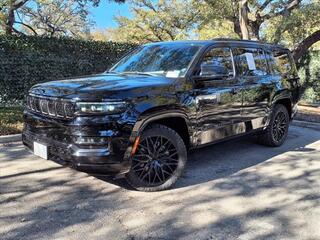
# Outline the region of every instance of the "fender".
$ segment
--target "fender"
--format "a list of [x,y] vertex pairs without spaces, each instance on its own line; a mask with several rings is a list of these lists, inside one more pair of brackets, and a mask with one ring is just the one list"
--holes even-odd
[[182,110],[178,109],[173,109],[175,110],[165,110],[154,112],[148,113],[148,115],[142,114],[141,115],[141,116],[134,126],[133,129],[133,131],[138,133],[138,135],[143,131],[148,124],[157,120],[168,118],[177,117],[183,118],[185,121],[188,127],[188,129],[189,131],[190,123],[189,119],[186,113]]
[[131,153],[135,142],[147,126],[149,124],[152,122],[163,119],[168,118],[178,117],[183,119],[186,123],[188,129],[189,135],[189,140],[191,144],[192,142],[192,138],[193,134],[190,135],[190,132],[193,132],[192,129],[190,121],[185,111],[181,110],[182,109],[162,110],[148,109],[148,110],[141,114],[140,115],[133,128],[129,139],[129,144],[127,149],[124,155],[124,159],[130,161],[131,161]]
[[271,101],[270,106],[273,107],[275,103],[281,100],[288,99],[289,99],[291,104],[292,104],[292,95],[289,89],[284,89],[284,90],[276,92]]
[[[272,112],[272,110],[277,102],[287,100],[289,100],[290,104],[290,108],[293,109],[294,105],[293,107],[292,95],[289,89],[284,89],[281,91],[277,91],[274,95],[270,102],[269,109],[268,120],[267,118],[266,124],[264,128],[266,128],[269,124]],[[292,116],[289,117],[292,119]]]

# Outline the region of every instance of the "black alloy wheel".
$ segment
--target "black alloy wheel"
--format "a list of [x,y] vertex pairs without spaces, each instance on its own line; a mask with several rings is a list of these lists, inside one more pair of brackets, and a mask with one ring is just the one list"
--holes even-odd
[[269,125],[265,131],[261,134],[258,137],[259,142],[263,144],[268,146],[277,147],[282,145],[286,139],[288,133],[289,125],[290,120],[289,115],[287,108],[283,105],[282,104],[278,104],[274,106],[274,108],[270,121]]
[[135,153],[132,157],[132,163],[130,172],[126,175],[129,184],[138,190],[145,191],[157,191],[167,189],[173,185],[181,174],[185,166],[187,158],[186,148],[182,139],[175,131],[163,125],[155,124],[143,132],[140,142]]
[[285,114],[286,113],[279,111],[281,112],[278,112],[272,124],[272,133],[273,137],[276,142],[281,142],[285,135],[286,135],[288,123],[288,120]]

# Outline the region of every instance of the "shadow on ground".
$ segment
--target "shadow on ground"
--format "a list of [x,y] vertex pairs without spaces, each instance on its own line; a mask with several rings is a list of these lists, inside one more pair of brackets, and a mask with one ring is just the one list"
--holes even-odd
[[[319,190],[320,176],[319,153],[319,132],[293,127],[290,131],[288,142],[280,148],[270,148],[255,144],[251,138],[219,144],[191,153],[186,173],[173,190],[154,193],[143,193],[131,190],[124,181],[116,182],[109,178],[101,177],[97,178],[62,167],[50,162],[45,162],[28,154],[20,145],[5,146],[0,155],[0,233],[3,239],[130,239],[275,239],[283,238],[292,239],[319,239],[320,197]],[[17,170],[7,174],[5,170],[13,167]]]

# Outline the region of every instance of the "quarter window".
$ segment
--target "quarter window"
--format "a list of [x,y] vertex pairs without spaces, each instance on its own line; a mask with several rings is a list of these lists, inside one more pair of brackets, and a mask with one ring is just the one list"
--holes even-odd
[[250,48],[243,49],[239,48],[234,50],[234,57],[237,68],[237,71],[240,76],[260,76],[267,75],[268,73],[267,68],[267,64],[264,53],[262,50],[258,49],[248,49]]
[[270,52],[268,55],[268,59],[270,67],[273,73],[283,75],[289,74],[292,70],[292,64],[290,59],[287,53],[283,52],[273,52],[271,56]]
[[215,76],[228,77],[233,76],[234,71],[233,66],[231,51],[229,48],[213,48],[206,53],[200,65],[200,71],[199,75],[202,76]]

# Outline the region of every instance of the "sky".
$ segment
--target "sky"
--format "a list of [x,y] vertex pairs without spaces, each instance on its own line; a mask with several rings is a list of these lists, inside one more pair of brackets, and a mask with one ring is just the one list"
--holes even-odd
[[98,7],[90,7],[89,12],[90,10],[91,16],[90,18],[95,22],[95,28],[98,29],[103,29],[112,27],[116,27],[117,25],[113,18],[116,15],[127,16],[131,17],[131,14],[129,10],[129,5],[128,3],[120,4],[115,3],[104,0],[102,0],[99,5]]

